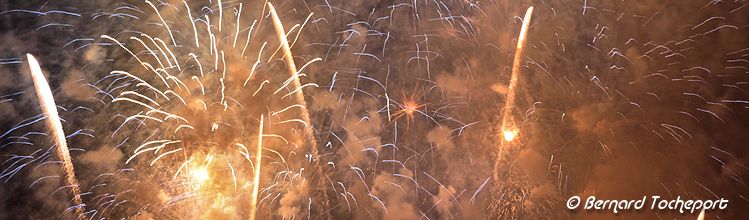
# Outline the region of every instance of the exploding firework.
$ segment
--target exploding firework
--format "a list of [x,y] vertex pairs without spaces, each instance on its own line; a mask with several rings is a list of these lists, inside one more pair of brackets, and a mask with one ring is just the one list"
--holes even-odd
[[[254,219],[262,201],[294,187],[294,182],[305,181],[305,159],[294,159],[299,155],[314,157],[308,152],[315,147],[302,90],[315,84],[300,84],[300,78],[307,76],[303,71],[311,61],[297,71],[287,42],[277,43],[285,54],[291,75],[287,77],[277,74],[281,69],[276,65],[267,42],[254,45],[264,38],[265,29],[260,28],[262,22],[243,23],[242,10],[246,10],[242,3],[226,5],[220,2],[201,8],[199,16],[193,17],[191,5],[184,1],[185,14],[171,12],[165,8],[172,6],[145,1],[144,8],[125,6],[117,8],[138,11],[149,10],[151,15],[142,17],[161,27],[153,30],[144,29],[101,35],[101,40],[90,45],[100,48],[112,46],[110,70],[106,75],[90,85],[98,91],[95,98],[102,103],[101,112],[113,112],[110,129],[99,130],[98,135],[110,138],[96,143],[112,146],[110,151],[123,151],[127,156],[123,163],[130,167],[98,176],[84,195],[89,195],[84,201],[93,201],[85,215],[96,216],[116,216],[133,206],[138,215],[149,215],[179,217],[244,215]],[[62,127],[57,125],[53,133],[60,148],[58,152],[64,163],[67,183],[72,188],[77,216],[84,214],[71,163],[61,131]],[[286,34],[272,5],[268,4],[281,40],[286,41]],[[270,167],[261,169],[261,150],[272,151]],[[155,189],[154,197],[140,193],[128,199],[128,194],[139,188]],[[41,73],[30,57],[35,82],[39,89]],[[51,92],[39,95],[42,106],[50,106]],[[263,132],[263,113],[268,113],[269,130],[277,133]],[[226,9],[235,10],[231,22],[227,22],[223,14]],[[306,207],[297,206],[290,204],[296,210],[288,216],[301,215]],[[188,211],[190,207],[216,207],[199,212]],[[250,201],[248,214],[241,208],[242,201]],[[251,126],[259,122],[259,130],[253,138]],[[249,150],[253,139],[257,139],[255,153]],[[260,190],[260,184],[271,179],[273,183]],[[131,176],[139,181],[127,181],[124,172]],[[273,147],[262,147],[263,136],[268,137],[265,144]],[[249,55],[251,49],[256,48],[256,55]],[[298,24],[291,30],[302,31]],[[57,120],[52,112],[49,121]],[[86,41],[90,39],[77,39],[71,42]],[[299,140],[296,135],[308,138]]]
[[[150,133],[133,151],[126,164],[132,163],[136,169],[146,165],[165,170],[144,176],[157,182],[165,176],[174,176],[176,183],[160,183],[181,194],[167,196],[164,207],[177,206],[184,201],[193,201],[197,207],[211,207],[215,204],[225,204],[215,210],[220,215],[245,215],[252,219],[259,214],[258,203],[279,191],[294,187],[295,181],[305,181],[305,160],[294,158],[299,154],[314,158],[315,144],[302,90],[306,87],[318,85],[311,83],[301,85],[300,78],[307,76],[303,71],[314,59],[297,70],[281,22],[272,5],[267,5],[274,23],[267,28],[275,28],[290,74],[283,78],[279,67],[274,64],[268,41],[256,46],[252,45],[263,38],[265,29],[256,20],[246,26],[241,25],[243,4],[228,6],[218,1],[216,14],[208,7],[209,13],[195,18],[189,12],[180,23],[167,23],[163,10],[146,1],[161,23],[162,33],[149,34],[139,33],[129,38],[130,46],[108,35],[101,36],[123,49],[137,62],[126,70],[114,70],[98,82],[107,86],[99,90],[111,95],[113,109],[120,102],[129,111],[117,111],[122,118],[112,135],[127,134],[126,139],[132,134],[141,132]],[[196,172],[185,173],[197,176],[200,188],[180,190],[180,169],[201,161],[206,164]],[[231,23],[224,21],[224,7],[234,9],[236,22]],[[274,163],[261,163],[262,150],[272,150]],[[269,129],[277,133],[263,132],[263,112],[267,112]],[[253,138],[248,134],[248,127],[259,122],[257,136]],[[249,200],[249,213],[243,213],[242,200]],[[273,179],[271,183],[259,193],[263,179]],[[251,48],[259,46],[256,56],[244,55]],[[305,207],[294,207],[298,210],[283,217],[300,215]],[[249,152],[251,139],[257,139],[255,152]],[[182,34],[175,34],[176,30],[193,30]],[[190,5],[184,1],[185,10],[191,11]],[[234,201],[227,210],[226,200]],[[217,214],[209,211],[205,217]],[[243,43],[239,34],[246,35]],[[159,36],[169,36],[163,41]],[[204,160],[196,155],[206,155]],[[263,143],[263,135],[269,139]],[[132,143],[130,139],[122,143]],[[298,25],[294,29],[301,30]]]

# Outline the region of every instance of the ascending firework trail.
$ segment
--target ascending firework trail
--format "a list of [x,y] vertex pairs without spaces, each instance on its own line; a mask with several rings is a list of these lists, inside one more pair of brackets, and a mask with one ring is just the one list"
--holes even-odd
[[48,129],[52,132],[52,136],[54,139],[54,144],[57,145],[57,154],[62,162],[65,179],[65,184],[70,187],[71,192],[75,209],[75,216],[82,219],[84,206],[80,197],[80,192],[74,169],[65,138],[65,136],[56,107],[52,93],[48,83],[41,70],[39,63],[31,54],[27,54],[27,58],[39,103],[43,112],[47,119],[47,123]]

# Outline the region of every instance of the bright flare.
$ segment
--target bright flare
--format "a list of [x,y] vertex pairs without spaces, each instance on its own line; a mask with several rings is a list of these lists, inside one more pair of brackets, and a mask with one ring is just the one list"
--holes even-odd
[[199,187],[200,186],[211,178],[210,177],[208,170],[204,167],[199,167],[192,170],[191,174],[191,178],[194,184]]
[[504,140],[508,142],[510,142],[514,140],[517,135],[517,131],[514,131],[506,130],[504,131],[503,132]]

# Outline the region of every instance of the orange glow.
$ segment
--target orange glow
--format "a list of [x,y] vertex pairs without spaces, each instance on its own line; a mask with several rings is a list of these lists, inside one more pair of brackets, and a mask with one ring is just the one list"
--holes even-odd
[[404,102],[403,111],[404,112],[410,116],[420,107],[415,101],[409,101],[411,100]]
[[206,182],[210,180],[210,175],[206,167],[197,167],[195,168],[194,168],[189,172],[192,183],[195,188],[199,188]]
[[503,136],[505,141],[509,142],[513,141],[516,137],[518,133],[517,131],[509,130],[504,130],[503,132]]

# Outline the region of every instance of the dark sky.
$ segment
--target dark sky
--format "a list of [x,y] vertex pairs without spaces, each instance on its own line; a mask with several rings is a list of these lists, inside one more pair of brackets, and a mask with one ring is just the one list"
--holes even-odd
[[[749,127],[749,13],[746,1],[485,1],[451,0],[378,1],[350,0],[272,1],[287,32],[296,65],[300,69],[306,106],[293,99],[295,91],[270,17],[263,1],[187,1],[154,1],[154,7],[143,1],[0,1],[0,188],[0,219],[74,218],[69,192],[62,181],[58,158],[45,127],[25,58],[27,52],[39,59],[53,91],[63,122],[87,218],[182,219],[244,219],[248,218],[254,156],[261,116],[265,133],[258,219],[304,218],[359,219],[568,219],[695,219],[697,214],[645,209],[614,214],[609,211],[568,210],[564,205],[571,196],[632,200],[655,195],[670,199],[729,199],[727,210],[707,210],[707,219],[740,219],[749,214],[747,150]],[[516,90],[507,91],[522,17],[529,6],[534,7]],[[518,139],[504,143],[499,127],[504,113],[517,121]],[[130,160],[147,142],[159,140],[178,140]],[[209,181],[197,183],[192,166],[208,169]],[[518,97],[514,106],[506,108],[505,97],[513,91]],[[312,126],[313,137],[306,136],[304,122]],[[152,111],[145,104],[183,119]],[[310,121],[303,122],[303,108],[309,112]],[[159,119],[127,118],[143,114]],[[117,97],[135,99],[147,104],[124,101]],[[142,81],[116,71],[126,71]]]

